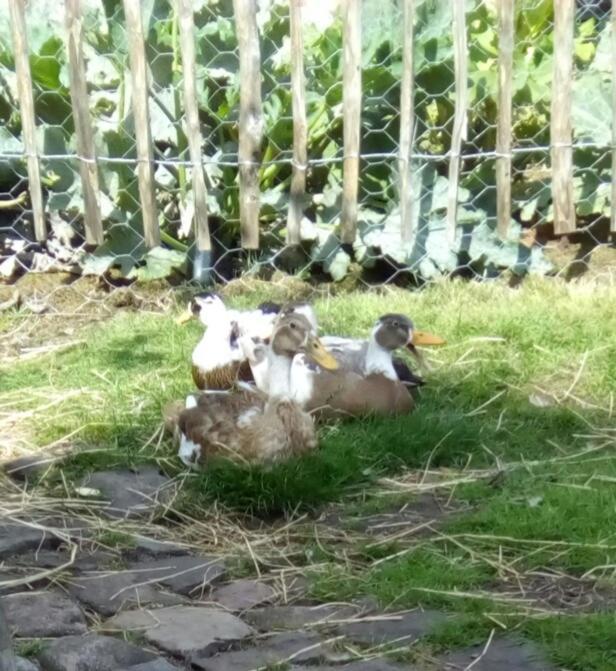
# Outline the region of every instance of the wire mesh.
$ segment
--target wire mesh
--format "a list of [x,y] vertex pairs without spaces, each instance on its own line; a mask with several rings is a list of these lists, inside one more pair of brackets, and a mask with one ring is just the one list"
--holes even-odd
[[[287,247],[285,230],[292,165],[293,120],[291,106],[288,0],[261,0],[257,12],[261,44],[264,139],[260,172],[261,203],[259,252],[244,252],[239,242],[238,152],[239,114],[238,51],[231,0],[194,0],[198,95],[213,251],[205,260],[208,279],[221,283],[242,275],[269,278],[278,270],[307,279],[338,281],[351,275],[360,286],[394,282],[415,285],[454,275],[478,278],[535,273],[572,277],[595,268],[604,273],[616,258],[610,235],[612,132],[610,2],[580,1],[576,2],[573,107],[574,184],[577,231],[561,240],[553,237],[550,183],[550,110],[553,57],[553,2],[545,0],[521,0],[516,3],[513,87],[512,222],[505,242],[496,236],[496,150],[498,29],[496,0],[466,1],[469,80],[468,139],[463,143],[458,210],[458,238],[453,248],[445,239],[447,176],[456,95],[450,3],[422,0],[415,1],[414,95],[415,127],[412,155],[412,176],[417,232],[409,247],[401,246],[398,167],[400,90],[402,59],[401,0],[363,0],[361,161],[358,236],[352,249],[339,243],[343,156],[342,127],[342,34],[338,0],[307,0],[303,2],[309,162],[301,247]],[[166,0],[147,0],[142,7],[150,81],[149,108],[154,151],[157,208],[163,248],[147,250],[142,232],[127,39],[121,1],[82,0],[89,100],[101,187],[100,202],[106,241],[96,249],[84,245],[83,200],[70,99],[63,5],[32,0],[27,7],[27,24],[46,217],[51,236],[44,244],[34,241],[32,212],[26,195],[28,184],[8,16],[8,0],[0,3],[0,231],[0,282],[12,284],[29,274],[55,270],[72,275],[93,275],[115,285],[139,280],[190,277],[194,251],[191,228],[194,209],[182,98],[182,69],[175,4]]]

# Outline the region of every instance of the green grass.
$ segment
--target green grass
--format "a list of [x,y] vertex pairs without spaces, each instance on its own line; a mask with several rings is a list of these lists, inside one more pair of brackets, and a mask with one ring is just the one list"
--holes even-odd
[[[406,607],[418,604],[445,607],[468,619],[479,640],[495,624],[483,614],[505,608],[487,599],[453,596],[448,592],[480,592],[497,588],[500,578],[495,561],[523,572],[539,569],[579,576],[595,567],[616,564],[616,473],[612,409],[616,384],[616,293],[614,289],[530,279],[515,291],[499,283],[472,284],[445,282],[416,293],[398,290],[338,295],[315,302],[324,332],[364,335],[381,312],[401,311],[411,316],[420,327],[448,338],[448,346],[430,353],[434,365],[417,411],[405,418],[356,421],[323,428],[319,452],[268,470],[217,463],[207,472],[187,480],[178,505],[195,512],[217,500],[228,507],[273,517],[291,510],[311,510],[374,486],[379,476],[422,467],[478,468],[517,463],[498,483],[479,482],[456,489],[455,497],[472,505],[473,511],[448,522],[442,530],[450,539],[432,538],[400,557],[372,566],[373,561],[399,549],[395,544],[376,551],[360,547],[350,549],[359,558],[353,565],[335,562],[316,580],[315,593],[344,599],[361,593],[376,596],[384,605]],[[171,473],[179,470],[170,441],[148,443],[160,422],[161,406],[191,390],[189,355],[201,332],[198,324],[178,328],[170,315],[119,312],[111,319],[80,334],[87,342],[75,349],[0,370],[0,401],[4,407],[25,410],[49,405],[21,427],[31,442],[44,446],[72,433],[70,440],[89,451],[66,464],[65,475],[69,481],[89,469],[159,459]],[[510,621],[547,646],[556,660],[568,668],[601,671],[614,667],[616,624],[612,615],[594,613],[531,620],[516,613]],[[552,393],[560,401],[546,408],[531,404],[529,394]],[[254,304],[267,297],[261,291],[233,299],[236,305]],[[592,447],[598,451],[570,461],[551,461]],[[610,570],[596,573],[610,589],[616,588]],[[446,631],[438,644],[455,641]],[[363,510],[375,509],[374,498],[364,504]]]

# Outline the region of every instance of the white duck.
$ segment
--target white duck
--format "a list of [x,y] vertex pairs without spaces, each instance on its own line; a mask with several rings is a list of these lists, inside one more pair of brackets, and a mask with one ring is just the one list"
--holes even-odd
[[192,376],[197,388],[203,390],[208,389],[223,390],[231,388],[237,380],[252,381],[252,376],[244,355],[238,344],[238,338],[242,335],[266,340],[270,338],[275,320],[281,307],[273,303],[263,303],[254,310],[242,311],[228,308],[219,295],[213,292],[205,292],[194,297],[191,301],[189,311],[179,319],[179,323],[185,323],[192,318],[197,318],[206,328],[204,334],[192,353]]

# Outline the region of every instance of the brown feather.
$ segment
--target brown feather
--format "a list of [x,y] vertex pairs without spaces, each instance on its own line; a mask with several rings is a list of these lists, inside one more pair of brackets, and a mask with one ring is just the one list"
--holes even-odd
[[174,401],[167,404],[163,409],[163,421],[165,430],[172,434],[175,434],[181,414],[185,408],[185,404],[181,401]]
[[254,380],[252,374],[248,361],[233,362],[223,366],[207,371],[194,365],[192,367],[192,377],[196,387],[201,390],[230,390],[238,380],[249,382]]
[[415,404],[405,385],[398,381],[394,381],[380,374],[372,374],[364,377],[352,371],[342,369],[334,372],[321,371],[316,375],[312,396],[306,407],[308,411],[312,412],[320,419],[328,419],[334,417],[355,417],[369,414],[390,415],[408,414],[414,409]]

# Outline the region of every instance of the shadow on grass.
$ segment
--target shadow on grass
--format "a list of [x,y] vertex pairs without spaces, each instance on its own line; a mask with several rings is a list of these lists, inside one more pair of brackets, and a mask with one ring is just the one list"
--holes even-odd
[[100,365],[109,366],[115,369],[123,370],[138,369],[153,364],[159,363],[161,359],[161,353],[153,346],[151,334],[134,334],[129,337],[121,337],[115,338],[106,344],[105,349],[101,350],[97,354],[97,359]]

